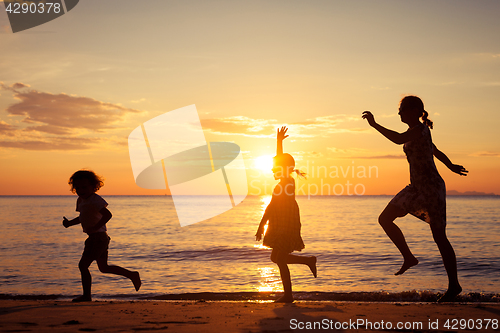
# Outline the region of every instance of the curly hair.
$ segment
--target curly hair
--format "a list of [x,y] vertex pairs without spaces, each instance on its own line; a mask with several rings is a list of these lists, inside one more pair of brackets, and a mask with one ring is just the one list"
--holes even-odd
[[103,178],[94,173],[93,171],[89,170],[79,170],[72,175],[69,180],[68,183],[71,187],[71,192],[75,194],[75,190],[73,184],[75,180],[77,180],[86,179],[93,188],[94,192],[96,192],[104,185]]
[[427,125],[431,130],[433,127],[433,122],[429,119],[428,118],[428,113],[429,112],[425,111],[423,102],[419,97],[411,95],[408,95],[403,98],[400,103],[400,108],[405,108],[416,109],[421,112],[421,117],[425,125]]

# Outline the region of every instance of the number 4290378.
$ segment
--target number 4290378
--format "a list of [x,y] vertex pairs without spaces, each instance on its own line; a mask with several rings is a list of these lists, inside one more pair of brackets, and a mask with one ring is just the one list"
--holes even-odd
[[9,2],[6,8],[6,12],[10,14],[24,14],[29,13],[33,14],[37,13],[41,14],[48,13],[56,13],[56,14],[61,12],[61,3],[41,3],[43,2],[37,3],[22,3],[22,4],[15,2],[16,3]]

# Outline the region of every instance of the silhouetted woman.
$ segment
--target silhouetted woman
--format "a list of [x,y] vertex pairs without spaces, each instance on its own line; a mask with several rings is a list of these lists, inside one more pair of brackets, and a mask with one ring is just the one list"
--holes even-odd
[[434,240],[439,248],[449,280],[448,290],[439,300],[440,302],[451,301],[462,291],[457,275],[457,266],[455,253],[446,235],[446,192],[445,183],[437,171],[434,161],[434,156],[443,163],[452,171],[464,176],[468,172],[463,166],[453,164],[445,154],[439,150],[432,142],[430,130],[433,124],[424,108],[422,100],[415,96],[406,96],[400,101],[399,114],[402,122],[406,123],[410,128],[405,132],[399,133],[388,129],[376,123],[373,115],[368,111],[363,112],[363,118],[367,120],[370,125],[391,141],[397,144],[404,144],[403,148],[410,166],[410,183],[391,200],[379,217],[379,222],[386,233],[404,257],[404,262],[400,270],[394,275],[400,275],[413,266],[417,265],[418,261],[411,252],[401,231],[394,223],[396,218],[405,216],[409,213],[430,224]]

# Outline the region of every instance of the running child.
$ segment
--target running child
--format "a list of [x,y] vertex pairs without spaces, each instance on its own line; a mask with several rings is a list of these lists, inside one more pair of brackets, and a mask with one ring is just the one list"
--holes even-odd
[[278,265],[282,282],[283,283],[284,295],[275,302],[290,303],[294,301],[292,291],[291,279],[288,264],[303,264],[308,266],[315,277],[317,276],[316,260],[316,256],[301,256],[290,254],[294,251],[300,251],[305,247],[300,232],[301,226],[299,208],[295,198],[295,181],[291,174],[295,172],[300,176],[305,178],[305,174],[295,168],[295,162],[293,157],[289,154],[283,152],[282,141],[289,136],[286,133],[288,129],[284,126],[277,131],[277,154],[273,159],[273,170],[274,178],[280,182],[274,188],[271,201],[266,209],[259,226],[256,235],[256,240],[260,241],[264,232],[264,227],[268,222],[268,227],[264,236],[263,245],[272,248],[271,260]]
[[83,231],[88,234],[83,253],[79,265],[82,281],[83,295],[72,300],[75,302],[91,301],[91,288],[92,280],[89,267],[94,260],[96,261],[99,269],[102,273],[120,275],[129,278],[132,282],[137,292],[141,285],[140,274],[136,271],[130,271],[119,266],[108,265],[108,249],[110,238],[107,233],[106,223],[111,219],[112,215],[110,211],[106,208],[109,204],[100,196],[96,192],[104,185],[102,179],[92,171],[84,170],[79,170],[70,177],[69,182],[72,192],[78,195],[76,207],[76,211],[80,212],[79,216],[71,220],[63,216],[63,226],[67,228],[74,225],[81,224]]

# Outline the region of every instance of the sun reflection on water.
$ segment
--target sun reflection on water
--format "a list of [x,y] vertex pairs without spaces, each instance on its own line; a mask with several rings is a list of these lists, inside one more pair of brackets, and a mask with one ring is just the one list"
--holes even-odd
[[260,284],[258,287],[258,292],[269,292],[280,291],[280,279],[277,272],[276,268],[268,267],[262,267],[258,269],[261,279]]
[[[272,198],[271,194],[266,196],[262,196],[261,199],[262,203],[261,205],[262,213],[263,215]],[[267,223],[264,228],[264,234],[265,236],[268,227]]]
[[[261,204],[261,208],[262,214],[263,215],[272,198],[272,196],[271,195],[268,195],[260,197]],[[260,243],[254,245],[254,248],[261,249],[270,249]],[[263,235],[265,235],[267,231],[268,226],[267,223],[264,227],[264,230]]]
[[272,198],[272,196],[270,195],[264,195],[266,196],[261,196],[260,199],[262,203],[261,206],[263,214],[265,210],[270,202]]
[[254,244],[253,247],[257,249],[269,249],[269,248],[261,244]]

